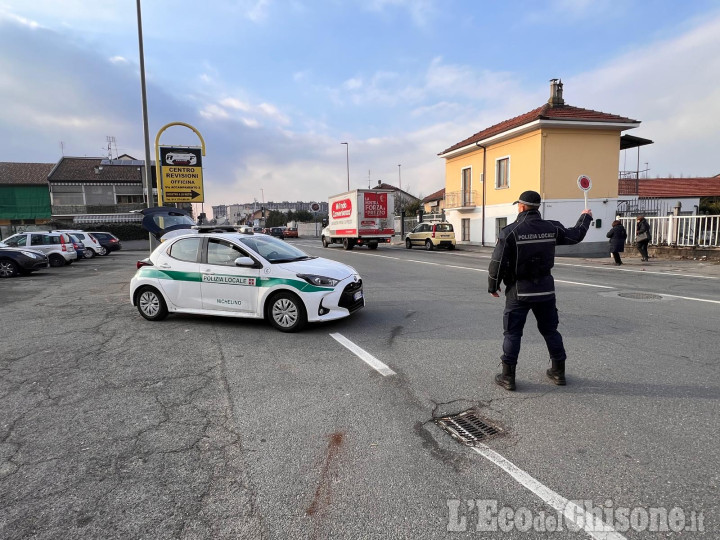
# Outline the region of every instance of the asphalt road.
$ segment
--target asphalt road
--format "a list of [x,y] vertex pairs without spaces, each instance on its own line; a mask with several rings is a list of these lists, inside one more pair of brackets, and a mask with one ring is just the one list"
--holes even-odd
[[[277,332],[263,322],[177,315],[155,324],[142,319],[126,298],[138,253],[122,252],[0,283],[0,538],[601,538],[601,533],[572,530],[578,519],[551,533],[557,501],[578,501],[615,527],[615,538],[718,538],[719,452],[718,446],[720,265],[691,261],[641,263],[630,257],[621,269],[604,259],[558,259],[555,270],[561,326],[568,354],[568,387],[556,387],[546,382],[547,352],[530,316],[518,368],[518,392],[508,393],[491,382],[500,358],[503,301],[486,294],[488,253],[483,251],[429,252],[384,246],[375,251],[320,247],[318,242],[300,239],[294,243],[309,252],[353,265],[364,278],[367,307],[349,318],[290,335]],[[460,444],[439,428],[432,419],[473,407],[505,431],[478,451]],[[642,515],[674,509],[686,519],[681,531],[653,531]],[[515,520],[490,523],[491,532],[477,530],[486,503],[513,513]],[[339,342],[344,338],[394,372],[384,376]],[[635,516],[635,529],[623,526],[624,511]],[[520,516],[537,520],[527,531]]]

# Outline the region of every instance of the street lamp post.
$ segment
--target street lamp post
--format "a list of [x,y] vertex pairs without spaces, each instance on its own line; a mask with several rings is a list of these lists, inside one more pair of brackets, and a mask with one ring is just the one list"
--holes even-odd
[[347,175],[347,191],[350,191],[350,186],[349,165],[349,143],[345,142],[340,143],[347,146],[346,147],[346,155]]

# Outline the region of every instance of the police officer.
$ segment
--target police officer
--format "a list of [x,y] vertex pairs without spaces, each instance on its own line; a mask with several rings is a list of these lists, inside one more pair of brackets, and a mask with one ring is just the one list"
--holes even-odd
[[556,245],[575,244],[583,240],[592,220],[592,211],[585,209],[574,227],[566,228],[559,222],[542,219],[539,210],[541,198],[536,191],[524,191],[514,204],[518,204],[518,219],[500,231],[489,268],[489,293],[497,298],[503,281],[505,285],[506,303],[503,320],[504,335],[502,361],[502,373],[495,376],[495,382],[509,391],[515,390],[515,373],[524,327],[528,312],[532,310],[537,322],[538,329],[546,341],[552,366],[546,373],[551,382],[557,385],[566,385],[564,373],[566,355],[561,335],[558,331],[558,317],[552,273]]

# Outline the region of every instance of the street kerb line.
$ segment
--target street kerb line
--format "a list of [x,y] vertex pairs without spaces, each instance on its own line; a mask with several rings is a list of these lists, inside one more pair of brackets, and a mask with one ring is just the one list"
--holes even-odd
[[472,449],[506,472],[521,485],[533,493],[558,512],[563,514],[567,520],[571,521],[596,540],[627,540],[626,537],[616,532],[614,528],[581,507],[563,497],[534,478],[498,453],[481,443]]
[[561,283],[568,284],[583,286],[600,288],[609,289],[615,289],[615,287],[602,285],[571,281],[555,279],[554,281],[557,283]]
[[681,299],[702,302],[720,304],[720,300],[714,300],[697,298],[674,295],[663,293],[656,293],[661,296],[666,297]]
[[339,333],[331,333],[330,336],[353,353],[370,366],[384,376],[395,375],[395,372],[385,364],[363,349]]
[[555,261],[555,266],[562,266],[589,269],[595,269],[612,271],[636,273],[667,276],[671,276],[704,279],[715,280],[720,279],[716,276],[707,276],[692,274],[686,274],[674,272],[655,271],[642,269],[621,268],[617,268],[613,266],[592,266],[559,262]]

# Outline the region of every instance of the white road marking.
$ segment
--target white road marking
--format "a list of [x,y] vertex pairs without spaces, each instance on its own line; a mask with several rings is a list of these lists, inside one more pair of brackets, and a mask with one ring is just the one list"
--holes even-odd
[[356,355],[362,360],[384,376],[387,376],[396,374],[393,370],[369,353],[339,333],[331,333],[330,336]]
[[563,280],[555,279],[554,281],[557,283],[571,284],[574,285],[584,286],[609,289],[613,289],[616,287],[586,283],[578,282]]
[[690,274],[679,273],[675,272],[655,271],[641,269],[617,268],[614,266],[592,266],[576,264],[556,262],[555,266],[577,267],[587,269],[595,269],[646,274],[654,274],[666,276],[673,276],[693,278],[716,280],[720,278],[716,276],[709,276]]
[[666,297],[682,299],[694,301],[711,303],[720,304],[720,301],[716,300],[705,299],[690,297],[680,296],[667,294],[665,293],[656,293],[664,297]]
[[626,537],[616,532],[614,528],[581,507],[565,498],[541,483],[498,453],[481,443],[472,449],[506,472],[524,487],[536,495],[548,505],[565,516],[567,521],[571,521],[584,530],[593,538],[599,540],[626,540]]

